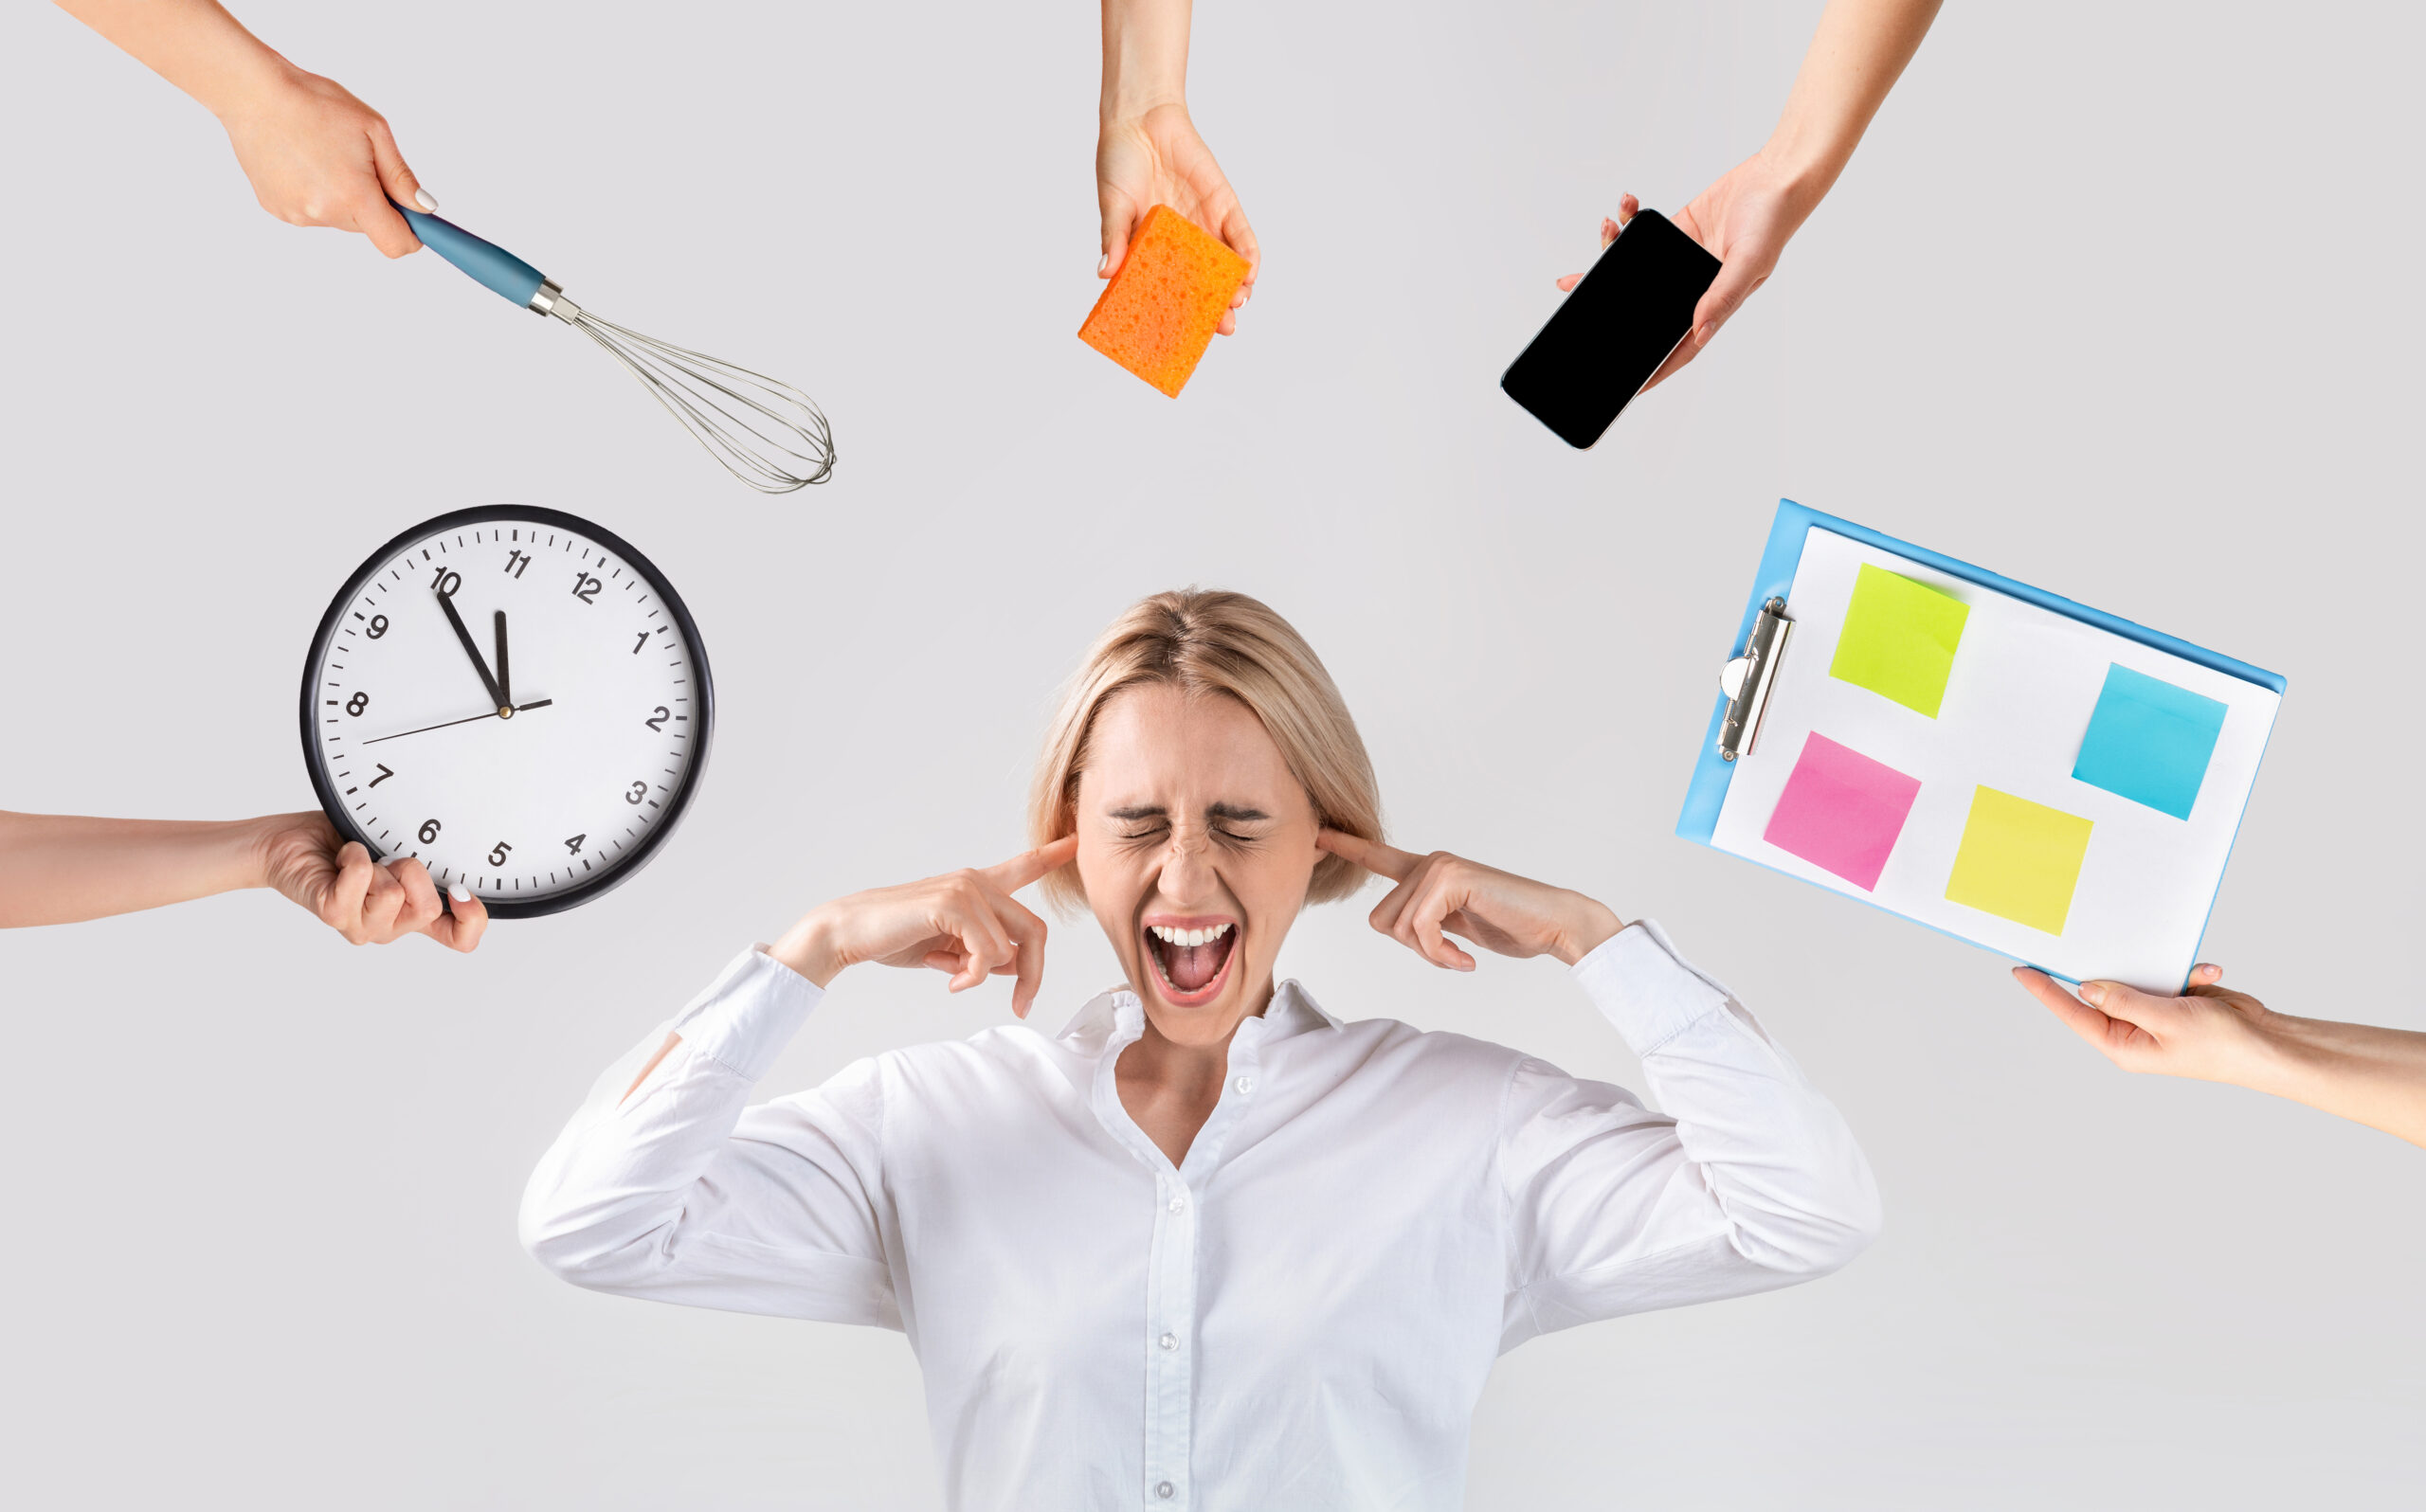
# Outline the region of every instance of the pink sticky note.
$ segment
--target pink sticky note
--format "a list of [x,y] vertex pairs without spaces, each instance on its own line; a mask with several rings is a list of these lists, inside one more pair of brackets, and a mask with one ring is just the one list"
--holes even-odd
[[1810,733],[1765,832],[1764,839],[1869,891],[1874,888],[1921,785],[1919,781],[1815,732]]

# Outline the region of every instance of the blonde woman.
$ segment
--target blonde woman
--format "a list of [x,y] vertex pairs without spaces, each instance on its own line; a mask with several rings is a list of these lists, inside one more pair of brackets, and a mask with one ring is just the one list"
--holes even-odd
[[[565,1280],[623,1295],[904,1330],[917,1354],[952,1507],[1458,1508],[1471,1414],[1495,1356],[1537,1334],[1602,1318],[1789,1286],[1845,1265],[1876,1231],[1877,1200],[1869,1168],[1843,1121],[1728,992],[1679,960],[1663,933],[1584,896],[1447,855],[1414,855],[1381,843],[1377,785],[1354,724],[1313,651],[1271,609],[1240,594],[1185,591],[1135,604],[1095,645],[1068,692],[1039,766],[1028,822],[1036,849],[999,865],[853,895],[814,909],[771,946],[751,950],[606,1075],[532,1178],[521,1218],[526,1245]],[[1374,927],[1443,969],[1473,969],[1466,944],[1511,957],[1554,955],[1637,1053],[1666,1112],[1506,1048],[1378,1018],[1344,1022],[1274,967],[1301,907],[1353,893],[1370,870],[1396,884],[1371,914]],[[862,1060],[818,1089],[751,1107],[752,1086],[841,974],[865,962],[946,971],[955,992],[1005,974],[1024,1020],[1041,978],[1046,924],[1013,895],[1031,883],[1095,914],[1129,979],[1049,1035],[1020,1023]]]

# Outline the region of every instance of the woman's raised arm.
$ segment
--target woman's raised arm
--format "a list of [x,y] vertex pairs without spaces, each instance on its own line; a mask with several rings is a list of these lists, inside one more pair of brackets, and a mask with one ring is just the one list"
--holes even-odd
[[1587,1321],[1783,1287],[1840,1269],[1867,1245],[1879,1227],[1877,1190],[1847,1124],[1726,989],[1683,963],[1656,924],[1620,925],[1614,912],[1590,898],[1439,852],[1421,856],[1326,830],[1319,844],[1398,883],[1373,910],[1371,925],[1439,966],[1472,970],[1474,959],[1444,937],[1455,934],[1502,955],[1557,955],[1640,1059],[1659,1114],[1617,1087],[1576,1079],[1530,1057],[1513,1067],[1503,1107],[1498,1158],[1511,1249],[1505,1343]]
[[561,1278],[592,1289],[747,1312],[899,1327],[883,1246],[882,1097],[875,1062],[861,1061],[815,1090],[752,1108],[752,1089],[842,970],[862,961],[946,971],[957,992],[1002,974],[1015,977],[1014,1010],[1024,1015],[1040,983],[1046,927],[1010,895],[1071,859],[1076,841],[1061,841],[997,865],[851,895],[811,910],[773,946],[748,952],[678,1016],[610,1067],[533,1175],[522,1204],[521,1237],[533,1255]]

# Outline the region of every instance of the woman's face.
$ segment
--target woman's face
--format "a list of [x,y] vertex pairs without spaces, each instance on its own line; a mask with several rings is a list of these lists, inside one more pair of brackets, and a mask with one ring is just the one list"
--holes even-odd
[[1190,696],[1174,687],[1148,685],[1116,693],[1098,712],[1077,798],[1077,868],[1091,909],[1109,936],[1155,1028],[1174,1043],[1217,1044],[1269,1000],[1277,951],[1301,906],[1316,861],[1318,822],[1311,801],[1255,713],[1228,695]]

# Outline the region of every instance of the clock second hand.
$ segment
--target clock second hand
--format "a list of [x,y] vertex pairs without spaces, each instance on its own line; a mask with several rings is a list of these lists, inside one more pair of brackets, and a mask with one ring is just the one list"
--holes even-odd
[[518,712],[551,706],[553,699],[543,699],[517,706],[503,706],[497,711],[363,741],[362,745],[375,744],[403,737],[485,719],[498,718],[508,712]]

